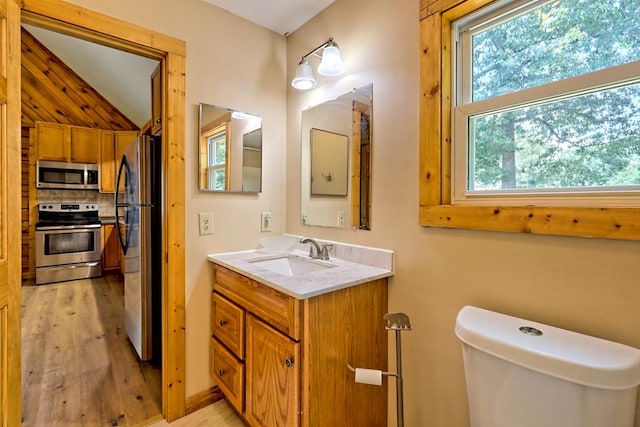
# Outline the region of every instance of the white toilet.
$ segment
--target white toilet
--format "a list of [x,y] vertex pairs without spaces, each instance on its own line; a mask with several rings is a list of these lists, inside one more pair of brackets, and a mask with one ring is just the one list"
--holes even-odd
[[463,343],[463,351],[471,427],[634,427],[637,388],[640,383],[640,351],[628,346],[509,316],[466,305],[457,315],[455,333]]

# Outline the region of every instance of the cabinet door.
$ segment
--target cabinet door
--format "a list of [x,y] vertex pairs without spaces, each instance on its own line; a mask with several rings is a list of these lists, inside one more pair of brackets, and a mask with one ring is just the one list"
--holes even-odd
[[99,179],[100,185],[100,193],[113,193],[115,186],[116,163],[114,132],[110,131],[101,131],[100,136],[100,175]]
[[287,427],[298,426],[300,422],[299,409],[300,402],[299,395],[300,373],[299,344],[253,316],[247,315],[246,344],[246,357],[245,361],[246,377],[245,416],[250,425]]
[[123,152],[127,145],[134,141],[138,135],[138,131],[100,131],[100,193],[111,193],[115,192],[115,183],[120,162]]
[[100,131],[97,129],[77,127],[71,127],[71,137],[70,160],[71,162],[82,163],[99,163],[99,157]]
[[162,117],[162,84],[161,65],[158,65],[152,74],[151,77],[152,117],[151,132],[154,135],[158,135],[161,133],[162,125],[161,121]]
[[70,136],[67,126],[53,123],[37,122],[36,127],[38,150],[38,160],[63,161],[67,161],[69,156],[69,140]]
[[135,141],[138,136],[138,131],[119,131],[115,133],[115,145],[116,173],[119,166],[122,155],[126,147],[130,144]]
[[115,224],[105,224],[102,228],[103,236],[102,234],[103,241],[102,264],[102,270],[107,270],[118,269],[120,266],[120,248],[117,233],[115,229]]

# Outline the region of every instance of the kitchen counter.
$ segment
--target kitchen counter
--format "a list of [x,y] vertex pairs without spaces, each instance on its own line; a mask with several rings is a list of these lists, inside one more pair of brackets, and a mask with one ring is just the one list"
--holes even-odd
[[114,224],[116,223],[115,216],[100,216],[99,218],[102,224],[103,225],[110,224]]
[[[256,280],[297,299],[304,299],[379,279],[393,276],[393,252],[388,250],[341,244],[336,242],[331,242],[334,246],[334,252],[345,255],[343,258],[331,257],[328,261],[316,260],[311,260],[308,256],[307,246],[299,246],[291,251],[281,252],[259,249],[224,253],[208,254],[208,260]],[[327,267],[294,275],[285,275],[264,267],[261,262],[286,257],[298,258],[304,262],[315,263]],[[357,258],[358,262],[347,259],[351,253]]]

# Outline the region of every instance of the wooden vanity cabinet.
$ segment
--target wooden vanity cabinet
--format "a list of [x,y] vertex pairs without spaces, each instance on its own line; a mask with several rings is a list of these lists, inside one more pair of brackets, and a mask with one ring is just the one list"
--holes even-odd
[[213,286],[211,318],[211,376],[229,402],[250,426],[334,426],[371,427],[387,425],[387,385],[375,386],[355,383],[354,374],[347,369],[347,364],[357,367],[387,370],[387,333],[383,317],[387,309],[387,279],[380,279],[302,300],[294,298],[257,281],[215,263],[215,278]]

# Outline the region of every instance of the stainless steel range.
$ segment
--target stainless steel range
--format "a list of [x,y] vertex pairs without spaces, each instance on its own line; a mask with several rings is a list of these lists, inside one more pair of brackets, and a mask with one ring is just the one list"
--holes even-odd
[[40,203],[38,207],[38,221],[36,225],[36,284],[42,284],[101,276],[101,224],[97,205],[82,203]]

